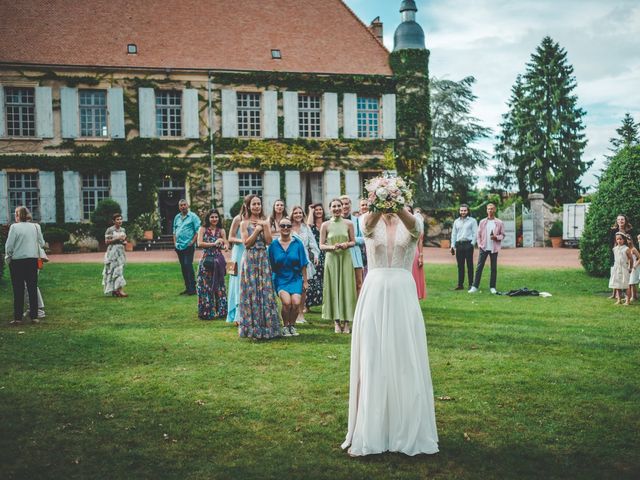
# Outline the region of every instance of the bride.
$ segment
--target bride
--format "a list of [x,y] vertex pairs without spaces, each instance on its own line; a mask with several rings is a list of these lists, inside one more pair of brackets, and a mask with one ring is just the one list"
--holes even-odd
[[424,322],[411,271],[417,240],[422,232],[422,223],[404,208],[394,213],[367,213],[362,217],[369,267],[355,311],[352,334],[348,432],[342,448],[349,448],[349,455],[356,456],[381,453],[387,451],[404,453],[411,456],[422,453],[431,454],[438,452],[438,440],[435,418],[433,390],[429,366]]

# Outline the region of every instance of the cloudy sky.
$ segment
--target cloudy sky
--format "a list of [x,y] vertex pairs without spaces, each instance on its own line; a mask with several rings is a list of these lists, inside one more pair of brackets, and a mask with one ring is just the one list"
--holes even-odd
[[[627,111],[640,121],[640,0],[416,0],[418,11],[417,20],[425,30],[427,47],[431,50],[430,71],[432,76],[457,80],[472,74],[477,80],[474,91],[478,98],[472,112],[496,133],[516,76],[525,71],[525,65],[545,35],[549,35],[566,50],[569,63],[574,65],[579,105],[588,113],[584,119],[588,143],[583,159],[595,159],[595,164],[583,179],[583,186],[593,186],[602,167],[604,156],[608,151],[608,143]],[[391,50],[393,46],[393,34],[400,21],[399,0],[344,0],[367,25],[377,16],[384,22],[385,45]],[[481,144],[491,154],[494,140]]]

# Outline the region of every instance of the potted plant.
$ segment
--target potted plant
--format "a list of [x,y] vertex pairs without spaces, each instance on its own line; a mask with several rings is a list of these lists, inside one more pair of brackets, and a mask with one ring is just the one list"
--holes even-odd
[[549,231],[549,237],[551,244],[553,248],[561,248],[563,242],[562,238],[563,230],[563,224],[562,220],[556,220]]
[[67,230],[57,227],[48,227],[44,229],[43,238],[48,243],[51,254],[59,254],[63,253],[64,243],[69,240],[70,234]]
[[129,252],[134,250],[138,240],[143,238],[144,233],[141,227],[137,223],[133,222],[126,226],[125,230],[127,234],[127,242],[125,246],[125,250]]
[[143,239],[148,240],[153,240],[154,234],[160,230],[160,220],[157,212],[150,212],[148,213],[143,213],[136,219],[135,223],[142,229],[143,233]]

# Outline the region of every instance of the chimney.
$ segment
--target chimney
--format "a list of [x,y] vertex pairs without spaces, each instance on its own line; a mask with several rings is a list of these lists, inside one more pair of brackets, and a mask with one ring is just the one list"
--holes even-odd
[[378,40],[382,43],[383,43],[383,24],[380,20],[379,16],[373,20],[368,28]]

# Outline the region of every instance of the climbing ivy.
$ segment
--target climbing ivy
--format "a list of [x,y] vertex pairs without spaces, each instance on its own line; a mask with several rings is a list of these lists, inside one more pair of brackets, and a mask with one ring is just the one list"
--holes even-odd
[[428,63],[430,54],[429,50],[405,49],[393,52],[390,56],[390,64],[396,80],[397,106],[397,121],[396,166],[399,173],[408,176],[416,182],[419,194],[424,183],[422,171],[428,160],[431,147],[431,127],[429,81]]

